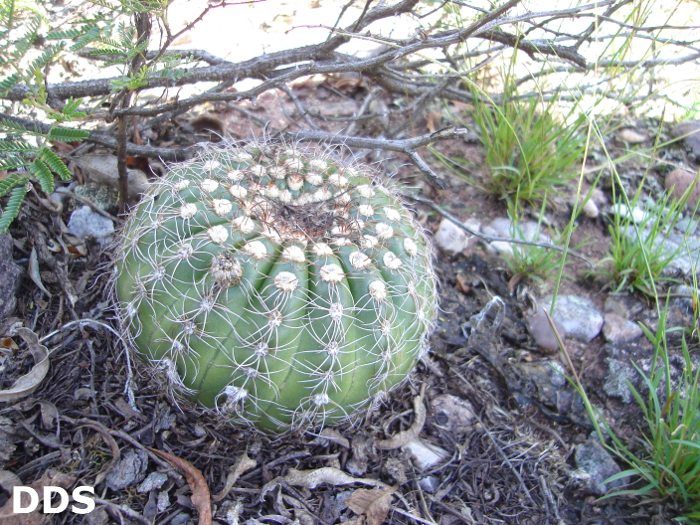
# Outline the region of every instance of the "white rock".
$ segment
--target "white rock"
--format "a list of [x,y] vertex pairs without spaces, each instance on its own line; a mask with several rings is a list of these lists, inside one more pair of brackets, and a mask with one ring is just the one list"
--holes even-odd
[[113,221],[93,211],[90,207],[86,205],[76,210],[72,213],[68,223],[68,229],[71,234],[84,239],[92,238],[97,240],[101,243],[109,242],[111,235],[115,232]]
[[591,218],[597,218],[599,215],[599,210],[597,205],[593,199],[589,199],[582,207],[582,212],[586,217]]
[[626,128],[620,131],[619,136],[620,140],[629,144],[638,144],[643,142],[647,139],[644,135],[630,128]]
[[[595,197],[592,195],[581,207],[581,204],[584,200],[586,198],[586,194],[580,194],[578,200],[578,208],[581,213],[585,216],[589,218],[597,218],[599,215],[599,210],[598,206],[595,201]],[[570,204],[573,208],[576,204],[577,198],[576,194],[573,194],[570,199]]]
[[456,254],[462,252],[468,245],[469,238],[465,231],[460,228],[451,221],[447,219],[443,219],[437,231],[434,236],[435,243],[444,251]]
[[630,211],[630,210],[625,204],[619,203],[611,206],[611,213],[625,219],[631,219],[635,223],[639,224],[647,220],[649,216],[648,213],[636,207]]
[[419,438],[416,438],[411,441],[402,447],[403,451],[408,453],[412,456],[415,466],[422,470],[430,469],[445,460],[450,456],[449,452],[435,445],[424,441]]
[[509,242],[501,241],[495,241],[490,243],[487,247],[488,251],[494,255],[509,255],[513,253],[513,244]]

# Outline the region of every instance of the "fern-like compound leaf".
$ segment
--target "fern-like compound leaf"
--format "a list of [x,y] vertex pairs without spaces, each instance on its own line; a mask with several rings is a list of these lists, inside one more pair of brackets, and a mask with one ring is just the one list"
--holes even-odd
[[40,184],[43,191],[48,194],[52,193],[55,188],[53,177],[53,174],[47,164],[39,158],[35,158],[33,163],[29,167],[30,171],[35,175]]
[[36,147],[29,144],[23,141],[17,140],[0,140],[0,152],[5,153],[26,153],[36,151]]
[[19,157],[12,157],[7,159],[3,159],[0,163],[0,170],[5,171],[12,171],[17,169],[26,167],[29,162]]
[[60,176],[62,180],[69,180],[71,177],[71,173],[66,166],[59,156],[57,155],[51,150],[47,148],[42,148],[40,155],[41,160],[45,162],[51,169]]
[[26,183],[21,185],[15,187],[12,192],[8,202],[0,217],[0,234],[5,233],[11,223],[17,216],[21,205],[28,190]]
[[50,31],[46,34],[45,38],[48,40],[60,40],[75,39],[79,37],[84,35],[86,31],[81,29],[73,28],[75,29],[61,30],[56,30]]
[[21,81],[21,77],[17,74],[12,74],[0,80],[0,94],[6,94]]
[[3,131],[11,133],[17,133],[22,134],[29,133],[29,131],[26,127],[21,124],[11,121],[7,119],[0,119],[0,131]]
[[12,173],[5,178],[0,181],[0,197],[4,196],[7,193],[13,188],[18,185],[28,183],[29,178],[26,174],[18,173]]
[[67,128],[52,127],[46,137],[49,140],[53,140],[66,142],[81,141],[87,138],[89,135],[89,131]]

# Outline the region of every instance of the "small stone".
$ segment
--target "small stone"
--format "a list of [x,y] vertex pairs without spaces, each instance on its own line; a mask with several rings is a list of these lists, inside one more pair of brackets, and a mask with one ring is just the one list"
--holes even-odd
[[588,199],[590,200],[586,201],[582,208],[582,212],[586,217],[591,218],[597,218],[600,214],[598,207],[593,199]]
[[630,128],[625,128],[620,131],[619,136],[620,140],[629,144],[637,144],[642,143],[646,140],[646,136]]
[[632,343],[636,341],[642,336],[643,332],[641,328],[635,323],[615,313],[605,313],[604,319],[603,332],[606,341],[612,344],[621,344]]
[[168,478],[167,474],[160,472],[151,472],[146,478],[139,486],[136,491],[139,493],[146,493],[156,489],[160,488],[164,485]]
[[645,311],[646,307],[645,303],[630,293],[617,293],[608,295],[604,304],[604,313],[614,313],[624,318],[630,318],[635,317]]
[[440,485],[440,482],[438,478],[434,476],[429,476],[419,480],[419,485],[422,490],[428,493],[432,494],[436,493]]
[[[565,329],[567,334],[577,340],[583,342],[589,342],[599,334],[604,322],[603,316],[589,299],[573,295],[562,295],[557,297],[554,313],[552,316],[554,320],[559,322]],[[552,300],[552,295],[545,298],[540,306],[550,312]]]
[[110,470],[105,479],[105,482],[108,488],[114,491],[119,491],[137,483],[144,479],[148,463],[148,456],[144,451],[135,449],[129,449],[121,458],[117,464]]
[[683,140],[684,144],[691,154],[698,162],[700,159],[700,120],[689,120],[678,123],[671,131],[671,136],[675,138],[679,138]]
[[638,224],[646,221],[649,217],[648,213],[636,207],[631,210],[625,205],[620,203],[612,206],[610,211],[613,215],[617,215],[624,219],[632,220],[634,223]]
[[595,433],[591,433],[587,441],[575,447],[575,459],[577,466],[589,481],[591,490],[597,495],[603,496],[609,488],[617,488],[628,484],[628,477],[618,479],[607,484],[604,483],[606,479],[622,471],[611,456],[600,443]]
[[421,470],[427,470],[437,465],[449,457],[450,454],[445,450],[435,445],[424,441],[419,438],[415,438],[402,447],[402,450],[410,454],[417,468]]
[[[584,200],[587,198],[587,193],[583,193],[578,196],[578,210],[585,216],[589,218],[597,218],[600,212],[597,204],[596,203],[595,198],[592,193],[590,197],[584,204]],[[572,194],[569,202],[572,207],[573,208],[577,201],[577,197],[575,193]]]
[[68,229],[71,234],[84,239],[92,238],[103,244],[109,241],[115,230],[113,221],[95,212],[88,206],[83,206],[72,213],[68,223]]
[[[559,344],[553,332],[546,316],[542,313],[531,316],[527,320],[528,329],[536,344],[545,350],[556,353],[559,349]],[[553,319],[554,324],[562,340],[566,337],[566,329],[561,323]]]
[[475,420],[475,412],[474,408],[469,401],[450,394],[443,394],[433,399],[431,402],[432,413],[436,424],[457,434],[462,433],[466,433],[473,428]]
[[697,175],[688,171],[680,169],[675,169],[669,173],[666,177],[664,185],[665,189],[670,192],[675,199],[680,199],[689,188],[695,184],[690,194],[686,203],[686,207],[693,210],[697,204],[700,197],[700,180],[696,184]]
[[607,395],[620,398],[622,402],[628,404],[632,402],[633,396],[629,384],[635,385],[637,383],[639,376],[637,372],[628,362],[613,358],[607,358],[606,361],[608,368],[608,374],[605,382],[603,386],[603,390]]
[[435,243],[444,251],[455,254],[462,252],[467,247],[469,239],[465,231],[460,228],[451,221],[447,219],[443,219],[437,231],[434,236]]
[[493,255],[511,255],[513,252],[513,244],[509,242],[503,241],[495,241],[487,244],[487,250]]

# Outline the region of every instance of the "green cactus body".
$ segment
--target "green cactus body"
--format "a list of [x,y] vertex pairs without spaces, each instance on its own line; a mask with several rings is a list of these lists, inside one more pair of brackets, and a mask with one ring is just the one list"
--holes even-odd
[[237,422],[248,422],[273,432],[320,423],[337,423],[382,397],[405,378],[426,350],[437,307],[436,286],[428,245],[420,227],[390,190],[372,181],[369,174],[331,159],[330,155],[263,142],[244,147],[211,147],[199,159],[177,165],[150,189],[125,226],[117,258],[116,288],[124,328],[136,352],[173,389]]

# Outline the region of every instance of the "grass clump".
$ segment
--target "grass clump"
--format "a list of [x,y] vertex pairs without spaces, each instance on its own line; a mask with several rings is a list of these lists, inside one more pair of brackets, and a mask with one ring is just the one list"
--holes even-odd
[[562,190],[566,183],[577,175],[576,163],[582,159],[585,146],[585,133],[581,133],[583,120],[578,118],[572,126],[558,122],[553,113],[558,100],[556,96],[547,101],[534,96],[524,100],[514,99],[515,92],[512,82],[508,82],[500,102],[487,101],[474,91],[474,108],[471,115],[476,125],[478,134],[485,148],[485,159],[490,172],[483,184],[485,190],[506,200],[509,208],[517,212],[523,202],[537,208],[547,200],[547,195]]
[[679,516],[674,520],[680,523],[698,523],[700,514],[700,366],[693,371],[693,364],[685,337],[682,342],[682,351],[684,362],[682,374],[675,384],[672,379],[666,340],[665,311],[663,312],[656,335],[643,327],[647,336],[655,345],[654,364],[661,362],[661,366],[653,366],[649,376],[635,366],[643,382],[645,393],[630,384],[630,388],[643,413],[647,427],[643,429],[642,450],[635,453],[613,436],[615,447],[614,452],[631,467],[607,481],[631,476],[641,477],[643,486],[616,492],[607,497],[629,495],[673,500],[679,509]]
[[[691,185],[679,199],[675,199],[665,192],[656,203],[640,208],[641,189],[644,185],[644,177],[639,188],[631,200],[623,194],[623,201],[615,206],[609,229],[611,241],[607,256],[600,262],[605,265],[600,272],[612,281],[614,290],[618,292],[626,289],[631,292],[638,291],[648,296],[657,297],[657,285],[677,281],[667,269],[672,262],[687,251],[686,240],[691,232],[685,231],[683,236],[684,242],[679,242],[671,237],[679,221],[683,218],[686,205],[695,185]],[[690,212],[691,219],[695,218],[697,209]],[[688,228],[692,228],[693,219],[688,224]]]

